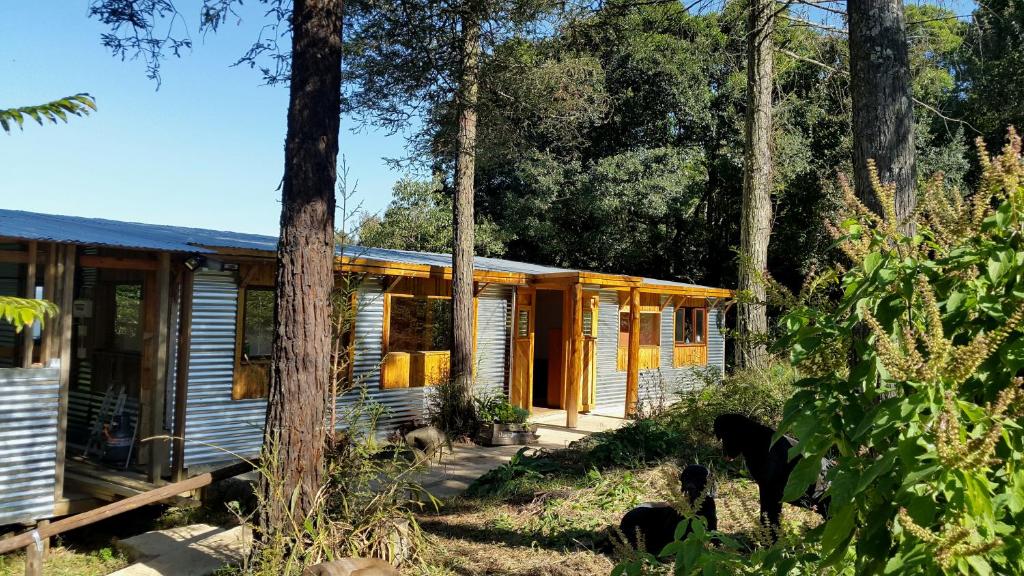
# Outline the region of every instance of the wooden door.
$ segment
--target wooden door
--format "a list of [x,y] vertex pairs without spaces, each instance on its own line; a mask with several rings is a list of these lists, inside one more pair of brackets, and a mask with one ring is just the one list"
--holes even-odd
[[533,375],[535,328],[535,308],[536,290],[531,288],[518,288],[512,328],[513,332],[513,346],[511,394],[512,405],[532,411]]
[[561,328],[550,328],[548,332],[548,350],[547,391],[546,406],[550,408],[563,408],[563,399],[564,395],[563,384],[563,372],[565,365],[563,358],[563,333]]

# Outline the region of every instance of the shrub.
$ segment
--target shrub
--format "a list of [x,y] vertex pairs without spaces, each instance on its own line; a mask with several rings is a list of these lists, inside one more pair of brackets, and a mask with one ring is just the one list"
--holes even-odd
[[[696,535],[676,544],[676,573],[715,573],[1023,574],[1024,566],[1024,380],[1019,376],[1024,368],[1024,174],[1020,139],[1011,129],[1009,143],[1000,156],[990,157],[979,141],[982,175],[976,196],[967,199],[946,190],[940,175],[927,182],[911,223],[896,220],[893,188],[873,181],[884,215],[871,214],[844,186],[850,216],[836,228],[841,247],[853,263],[842,275],[842,294],[833,306],[798,304],[781,319],[784,332],[780,345],[805,377],[795,383],[796,392],[785,405],[782,429],[800,440],[794,451],[804,457],[791,474],[784,499],[792,499],[818,477],[821,456],[831,454],[836,463],[829,473],[830,517],[798,542],[782,541],[743,559],[724,539],[722,548],[706,552],[706,535]],[[635,566],[622,565],[619,573],[636,574]]]
[[479,427],[479,421],[470,391],[446,375],[438,380],[436,384],[428,389],[428,397],[427,412],[430,422],[445,433],[450,440],[470,438],[476,433]]
[[797,371],[787,364],[776,360],[766,368],[751,368],[739,370],[724,378],[720,378],[717,371],[697,372],[700,387],[682,388],[679,393],[679,402],[672,406],[666,414],[671,420],[671,426],[679,432],[680,438],[681,456],[690,461],[701,461],[714,460],[720,456],[719,443],[713,436],[713,423],[716,417],[725,413],[740,413],[771,427],[777,427],[782,418],[783,406],[793,393],[793,383],[797,377]]
[[498,394],[488,396],[475,398],[476,411],[478,420],[482,423],[521,424],[526,423],[530,413],[526,410],[512,405],[504,395]]

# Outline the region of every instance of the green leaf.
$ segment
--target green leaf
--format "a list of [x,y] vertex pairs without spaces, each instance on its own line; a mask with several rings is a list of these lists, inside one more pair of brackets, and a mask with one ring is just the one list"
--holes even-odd
[[826,523],[824,532],[822,536],[822,547],[824,555],[829,556],[851,536],[854,525],[855,507],[851,504],[832,511],[832,516]]
[[810,455],[801,459],[796,465],[791,473],[783,495],[783,501],[788,502],[796,500],[805,493],[809,486],[816,482],[821,472],[821,460],[820,456]]
[[879,252],[873,252],[865,256],[863,266],[867,275],[870,276],[881,263],[883,258]]

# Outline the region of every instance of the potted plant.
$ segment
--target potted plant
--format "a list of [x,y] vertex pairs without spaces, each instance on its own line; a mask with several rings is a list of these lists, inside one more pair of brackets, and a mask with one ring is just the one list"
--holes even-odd
[[480,429],[477,442],[489,446],[518,445],[536,444],[539,440],[536,432],[537,426],[526,422],[529,415],[527,410],[512,405],[502,394],[475,399],[477,414],[480,424]]

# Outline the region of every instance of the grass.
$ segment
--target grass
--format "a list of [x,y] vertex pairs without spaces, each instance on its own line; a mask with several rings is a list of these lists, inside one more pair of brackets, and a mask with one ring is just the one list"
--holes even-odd
[[[84,551],[60,545],[55,545],[50,547],[50,552],[44,562],[43,573],[49,576],[103,576],[129,565],[127,559],[114,547],[104,547],[90,551]],[[20,552],[0,556],[0,576],[20,576],[24,574],[24,554]]]
[[[667,496],[666,478],[674,474],[675,466],[666,463],[634,469],[617,468],[599,472],[593,469],[581,475],[556,472],[534,475],[505,484],[501,490],[485,493],[478,489],[467,495],[445,501],[440,511],[420,516],[420,523],[427,540],[424,564],[405,568],[402,574],[419,576],[488,574],[496,576],[559,576],[608,574],[614,565],[609,546],[609,528],[617,525],[623,514],[640,502],[665,500]],[[717,497],[720,531],[753,546],[758,536],[757,486],[752,482],[738,477],[719,480]],[[784,530],[798,533],[820,524],[820,519],[809,511],[786,505],[784,511]],[[548,453],[541,458],[566,458],[566,454]]]

